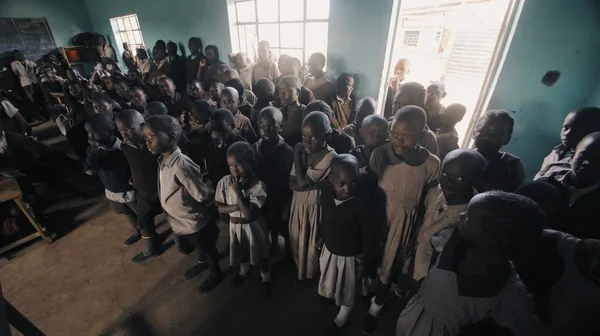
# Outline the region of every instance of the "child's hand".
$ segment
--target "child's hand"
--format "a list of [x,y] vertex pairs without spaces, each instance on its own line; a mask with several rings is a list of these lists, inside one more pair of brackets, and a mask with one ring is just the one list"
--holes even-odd
[[317,245],[318,250],[322,250],[324,243],[323,239],[322,238],[318,238],[316,243]]
[[231,175],[230,182],[231,185],[236,194],[240,194],[241,192],[241,186],[239,177],[236,175]]

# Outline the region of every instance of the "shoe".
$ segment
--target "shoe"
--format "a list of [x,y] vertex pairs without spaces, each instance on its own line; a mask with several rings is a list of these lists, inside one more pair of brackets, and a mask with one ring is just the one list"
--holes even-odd
[[208,266],[208,262],[206,261],[202,263],[197,262],[196,265],[195,265],[191,267],[185,272],[184,277],[187,280],[193,279],[197,276],[203,271],[209,268]]
[[141,235],[137,234],[134,234],[125,240],[124,245],[126,246],[130,246],[134,244],[140,240],[141,240]]
[[238,288],[242,286],[246,278],[247,277],[245,277],[238,273],[238,274],[235,275],[232,282],[234,288]]
[[363,334],[372,334],[377,328],[378,318],[370,314],[369,313],[365,319],[363,326],[361,330]]
[[201,283],[198,289],[198,293],[202,294],[205,293],[209,292],[216,288],[218,285],[222,280],[222,275],[220,274],[216,275],[212,274],[210,275],[209,275],[205,281]]
[[270,281],[265,281],[263,282],[262,282],[264,286],[266,292],[269,297],[273,296],[272,295],[272,282]]
[[150,259],[156,255],[147,255],[144,253],[139,253],[139,254],[133,257],[131,261],[133,262],[131,263],[137,264],[142,263]]

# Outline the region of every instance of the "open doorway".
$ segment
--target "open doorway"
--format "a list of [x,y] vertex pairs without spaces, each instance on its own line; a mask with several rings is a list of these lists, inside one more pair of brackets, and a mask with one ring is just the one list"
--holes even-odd
[[467,113],[462,121],[456,127],[462,145],[468,144],[466,137],[470,132],[471,122],[487,104],[486,97],[489,93],[495,76],[499,68],[509,34],[516,17],[518,0],[401,0],[398,17],[392,17],[384,75],[380,96],[380,101],[384,102],[387,94],[387,84],[394,75],[394,65],[400,58],[407,58],[410,63],[410,71],[403,82],[418,82],[426,87],[433,82],[439,81],[445,84],[447,95],[441,103],[446,106],[452,103],[461,103],[467,107]]

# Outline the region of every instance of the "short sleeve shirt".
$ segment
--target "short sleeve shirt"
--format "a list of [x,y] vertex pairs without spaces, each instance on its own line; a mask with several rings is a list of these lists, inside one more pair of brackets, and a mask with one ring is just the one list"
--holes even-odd
[[[229,205],[233,205],[238,203],[238,198],[231,186],[231,175],[227,175],[220,180],[216,188],[215,201]],[[250,204],[254,205],[260,209],[264,204],[267,198],[267,190],[265,185],[262,181],[258,181],[248,189],[242,189],[242,193],[245,199],[249,200]],[[230,217],[243,218],[247,219],[241,211],[238,211],[230,213]]]

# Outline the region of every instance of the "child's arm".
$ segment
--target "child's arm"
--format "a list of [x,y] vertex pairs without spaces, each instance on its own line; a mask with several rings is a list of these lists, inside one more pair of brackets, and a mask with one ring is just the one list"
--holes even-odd
[[98,145],[94,143],[94,144],[90,143],[90,145],[86,151],[86,159],[84,165],[84,170],[87,175],[93,175],[97,174],[98,170],[100,169],[99,164]]
[[241,188],[238,177],[232,175],[230,180],[231,182],[231,186],[233,190],[237,197],[237,202],[236,206],[239,210],[244,216],[245,218],[250,219],[256,218],[257,213],[259,209],[254,205],[250,203],[250,199],[246,199],[243,194]]
[[307,175],[307,167],[303,145],[300,143],[295,146],[294,151],[294,164],[290,178],[290,188],[295,191],[304,191],[318,189],[317,184],[312,181]]
[[237,204],[230,205],[226,203],[226,190],[230,187],[230,183],[227,175],[218,182],[215,195],[215,199],[217,207],[219,213],[228,214],[234,212],[239,211],[239,208]]
[[186,190],[196,201],[200,202],[211,201],[214,196],[214,192],[211,187],[206,185],[204,182],[204,178],[198,165],[187,165],[187,164],[178,170],[176,176],[179,181]]
[[224,203],[218,202],[216,202],[217,208],[219,213],[226,214],[232,213],[237,211],[241,211],[239,206],[238,205],[238,204],[229,205]]

